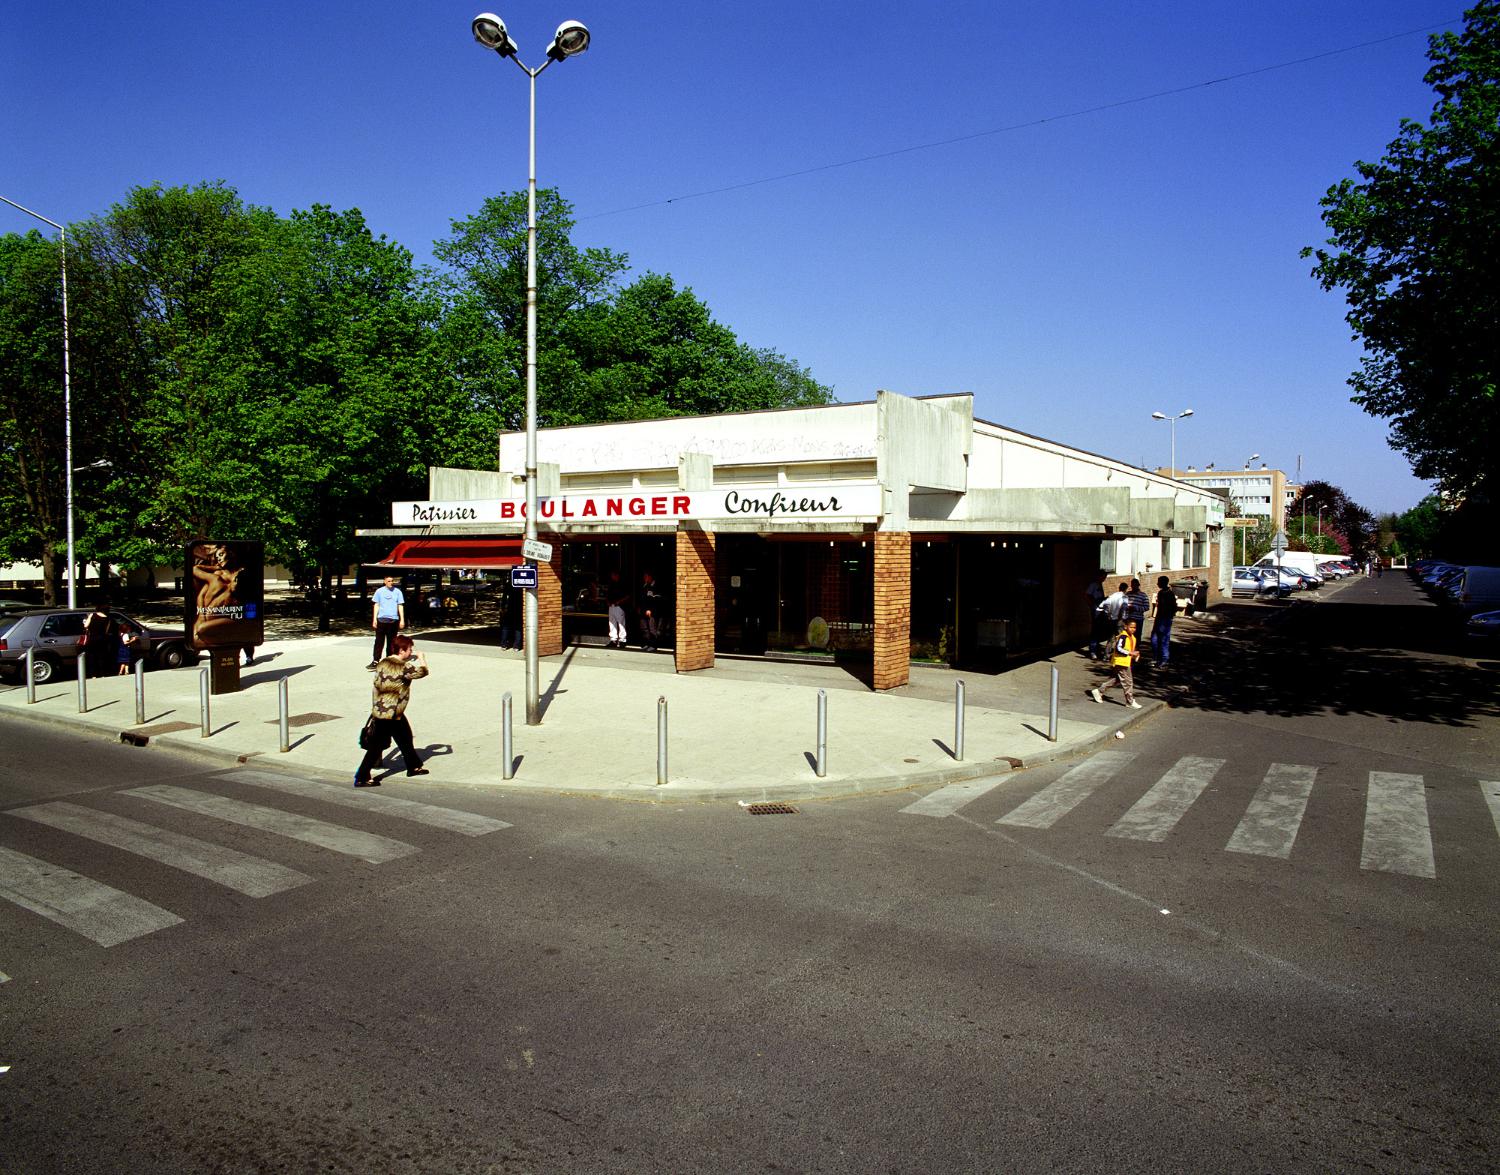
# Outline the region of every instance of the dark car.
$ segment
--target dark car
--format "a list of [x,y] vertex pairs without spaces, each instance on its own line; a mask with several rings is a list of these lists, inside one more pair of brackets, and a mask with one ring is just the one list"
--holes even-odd
[[[81,651],[81,640],[90,609],[50,608],[0,616],[0,675],[17,679],[22,676],[27,648],[33,649],[33,679],[40,685],[64,674],[73,673]],[[196,662],[199,654],[189,646],[183,629],[151,627],[116,609],[109,613],[119,629],[137,634],[147,668],[176,668]]]

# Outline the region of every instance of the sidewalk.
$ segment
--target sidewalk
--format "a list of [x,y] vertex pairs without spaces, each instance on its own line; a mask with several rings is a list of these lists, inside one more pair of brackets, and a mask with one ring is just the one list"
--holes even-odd
[[[541,662],[542,725],[525,726],[523,656],[493,647],[487,630],[415,633],[433,672],[413,685],[408,715],[431,776],[426,780],[603,795],[649,801],[806,799],[939,784],[987,776],[1089,750],[1161,708],[1146,684],[1141,710],[1125,709],[1114,693],[1100,707],[1085,692],[1105,679],[1104,668],[1073,651],[991,675],[913,666],[910,686],[877,695],[840,667],[722,658],[713,669],[678,676],[670,655],[576,647]],[[370,702],[369,637],[327,636],[268,642],[241,675],[241,692],[211,698],[211,736],[202,738],[197,669],[146,673],[146,722],[136,727],[133,677],[90,680],[87,713],[78,713],[76,680],[68,678],[37,687],[37,704],[27,705],[24,685],[0,686],[0,712],[118,737],[125,733],[229,765],[252,760],[266,768],[350,781],[362,753],[355,744]],[[513,694],[515,778],[501,779],[501,696]],[[657,697],[668,699],[668,783],[657,785]],[[815,776],[817,692],[827,690],[827,775]],[[965,681],[965,760],[954,759],[954,682]],[[279,752],[277,682],[289,682],[291,750]],[[1051,665],[1059,667],[1058,741],[1046,739]],[[405,780],[393,747],[386,760],[391,785]]]

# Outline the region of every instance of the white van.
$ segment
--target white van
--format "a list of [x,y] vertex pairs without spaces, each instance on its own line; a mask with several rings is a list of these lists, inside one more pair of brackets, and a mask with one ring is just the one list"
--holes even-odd
[[1500,567],[1480,566],[1470,566],[1465,568],[1459,582],[1455,599],[1460,610],[1466,616],[1500,609]]
[[[1284,551],[1279,561],[1282,568],[1291,570],[1309,579],[1315,587],[1321,586],[1324,578],[1318,567],[1317,558],[1312,552],[1304,552]],[[1278,561],[1274,553],[1261,558],[1255,566],[1273,568],[1277,567]]]

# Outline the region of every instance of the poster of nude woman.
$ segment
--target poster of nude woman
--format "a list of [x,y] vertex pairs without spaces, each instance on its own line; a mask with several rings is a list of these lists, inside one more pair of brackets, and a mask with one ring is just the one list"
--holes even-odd
[[236,646],[247,647],[262,644],[264,639],[264,555],[262,542],[200,539],[187,544],[185,564],[188,572],[183,585],[186,604],[185,626],[193,647],[201,651],[216,647]]

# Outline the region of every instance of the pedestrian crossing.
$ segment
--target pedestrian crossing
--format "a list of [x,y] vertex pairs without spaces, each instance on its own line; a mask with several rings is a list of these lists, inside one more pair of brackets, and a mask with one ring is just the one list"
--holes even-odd
[[[509,823],[472,812],[265,771],[239,771],[220,780],[252,789],[255,799],[242,799],[179,785],[151,785],[104,793],[105,798],[123,797],[144,815],[165,818],[171,810],[264,834],[264,857],[109,810],[66,801],[37,803],[3,812],[3,818],[41,824],[87,844],[107,846],[248,897],[262,899],[311,883],[314,877],[274,859],[276,842],[285,839],[377,866],[415,854],[420,847],[398,838],[257,802],[269,793],[341,808],[357,808],[370,815],[468,837],[478,837],[512,827]],[[180,915],[96,878],[0,845],[0,898],[106,948],[183,923]]]
[[[1223,847],[1229,853],[1290,861],[1320,777],[1318,766],[1277,762],[1269,764],[1248,802],[1231,798],[1240,793],[1237,786],[1214,787],[1236,774],[1222,758],[1188,755],[1179,758],[1152,780],[1141,778],[1137,753],[1107,748],[1068,768],[1054,780],[999,815],[993,822],[1008,828],[1048,830],[1071,818],[1073,827],[1084,826],[1079,809],[1090,801],[1090,817],[1108,838],[1159,844],[1182,832],[1183,821],[1214,791],[1211,815],[1222,818],[1224,804],[1245,805]],[[1427,781],[1423,775],[1372,771],[1361,772],[1363,820],[1357,838],[1360,870],[1426,879],[1438,877]],[[941,788],[900,809],[902,814],[945,817],[965,811],[1010,776]],[[1496,833],[1500,837],[1500,781],[1480,780],[1477,786]]]

